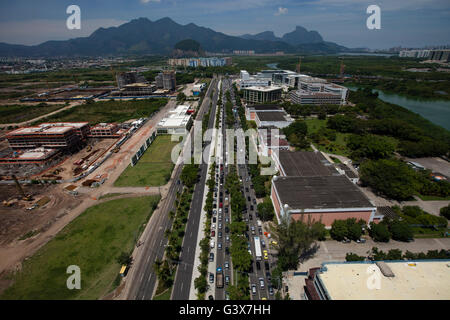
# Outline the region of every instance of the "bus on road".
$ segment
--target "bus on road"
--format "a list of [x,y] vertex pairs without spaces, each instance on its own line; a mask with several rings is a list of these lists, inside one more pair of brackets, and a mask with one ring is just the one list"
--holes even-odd
[[261,261],[262,259],[261,247],[260,238],[256,236],[255,238],[254,236],[255,253],[256,259],[257,261]]

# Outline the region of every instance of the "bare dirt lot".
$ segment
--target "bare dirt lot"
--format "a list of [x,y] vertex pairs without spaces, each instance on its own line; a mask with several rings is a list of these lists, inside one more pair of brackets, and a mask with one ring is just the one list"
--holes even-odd
[[[82,197],[75,197],[61,190],[60,185],[31,185],[23,187],[25,193],[33,196],[33,201],[28,201],[20,200],[10,207],[0,204],[0,246],[6,245],[16,241],[21,241],[20,238],[29,238],[45,230],[62,214],[61,211],[65,211],[77,205],[82,201]],[[14,185],[0,185],[0,201],[18,198],[18,191]],[[44,197],[47,197],[51,200],[42,207],[37,207],[31,210],[25,209],[30,207]]]

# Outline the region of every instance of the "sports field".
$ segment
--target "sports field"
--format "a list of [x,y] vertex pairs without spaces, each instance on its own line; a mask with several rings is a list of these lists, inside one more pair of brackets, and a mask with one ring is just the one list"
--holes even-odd
[[[111,292],[118,283],[120,266],[116,259],[124,252],[131,253],[136,240],[144,228],[144,224],[148,221],[160,198],[159,195],[135,198],[128,198],[108,201],[92,207],[88,209],[70,223],[53,239],[40,249],[29,259],[24,262],[22,270],[14,276],[14,284],[1,295],[0,299],[14,299],[27,300],[42,299],[46,300],[63,299],[98,299]],[[81,283],[81,289],[69,290],[66,285],[67,278],[71,275],[66,273],[67,267],[73,265],[80,267]]]
[[171,154],[173,147],[178,143],[171,141],[171,135],[158,135],[146,152],[139,160],[137,164],[133,167],[129,165],[114,183],[115,186],[120,187],[134,187],[161,186],[167,183],[169,179],[174,166],[171,159]]

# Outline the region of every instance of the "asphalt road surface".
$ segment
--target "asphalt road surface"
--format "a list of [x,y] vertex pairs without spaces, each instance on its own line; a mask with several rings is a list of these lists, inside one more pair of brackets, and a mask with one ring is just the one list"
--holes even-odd
[[[194,191],[191,208],[189,215],[184,237],[180,259],[175,278],[171,300],[188,300],[189,296],[192,276],[193,272],[195,256],[195,252],[202,209],[202,205],[206,181],[207,171],[208,164],[203,161],[200,167],[200,180],[196,185]],[[214,85],[215,90],[212,102],[212,107],[208,124],[209,129],[213,128],[216,115],[218,95],[217,82]],[[205,147],[207,151],[207,154],[209,154],[210,143],[207,143]]]
[[[170,183],[169,190],[166,197],[160,201],[161,210],[159,210],[158,215],[151,218],[151,225],[148,226],[149,230],[146,230],[147,237],[144,242],[143,253],[136,265],[131,266],[135,269],[134,276],[131,280],[132,284],[128,295],[128,299],[133,300],[151,300],[154,292],[157,279],[153,269],[153,264],[156,259],[162,259],[167,241],[167,239],[164,234],[166,229],[171,228],[171,221],[169,220],[168,213],[173,210],[176,193],[182,189],[182,184],[177,184],[182,170],[182,163],[175,168],[174,178]],[[210,86],[207,91],[205,98],[198,114],[198,119],[202,119],[206,107],[209,106],[209,96],[211,88],[215,86],[217,82],[214,78]],[[193,133],[192,129],[191,138]]]

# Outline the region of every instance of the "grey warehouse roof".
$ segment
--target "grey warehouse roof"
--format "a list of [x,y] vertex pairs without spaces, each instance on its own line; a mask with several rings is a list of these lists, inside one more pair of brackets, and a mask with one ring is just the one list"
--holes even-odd
[[313,152],[299,151],[295,152],[285,151],[280,151],[278,157],[284,172],[286,176],[321,176],[340,175],[337,171],[326,159],[320,152]]
[[362,192],[351,182],[344,176],[321,176],[287,177],[276,177],[273,182],[282,204],[288,204],[291,209],[324,209],[347,208],[370,208],[374,207]]

